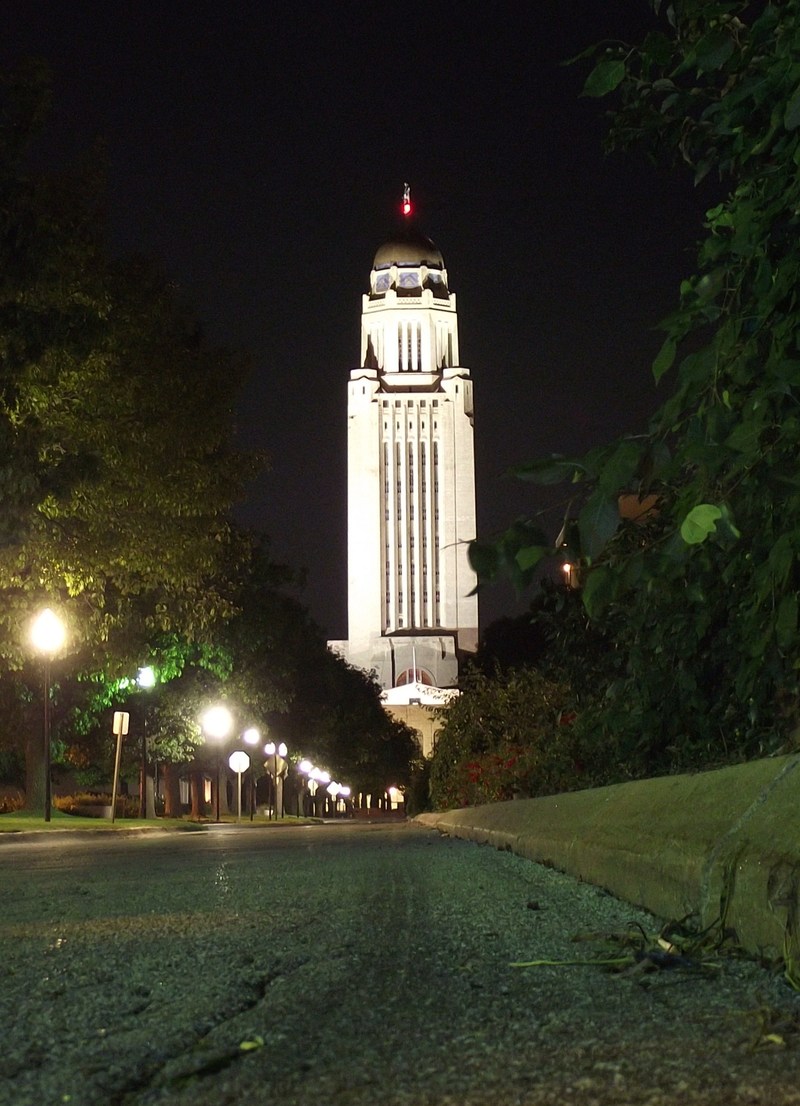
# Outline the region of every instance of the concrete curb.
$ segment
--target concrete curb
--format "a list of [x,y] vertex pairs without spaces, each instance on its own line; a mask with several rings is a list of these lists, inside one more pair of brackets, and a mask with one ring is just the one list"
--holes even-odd
[[418,816],[417,821],[451,835],[505,849],[597,885],[667,920],[694,915],[702,926],[714,924],[724,909],[726,925],[735,929],[740,944],[749,951],[782,954],[788,941],[793,955],[800,958],[798,919],[800,876],[800,755],[791,755],[690,775],[671,776],[536,799],[514,801]]

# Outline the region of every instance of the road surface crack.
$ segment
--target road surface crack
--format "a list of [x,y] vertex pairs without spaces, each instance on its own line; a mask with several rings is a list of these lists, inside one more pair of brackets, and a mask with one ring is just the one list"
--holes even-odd
[[264,1001],[271,986],[277,981],[293,973],[306,963],[306,959],[297,959],[277,967],[254,980],[248,980],[244,991],[221,1013],[194,1031],[193,1039],[187,1044],[185,1035],[176,1044],[172,1055],[166,1056],[162,1053],[158,1061],[144,1065],[108,1098],[108,1106],[130,1106],[133,1097],[143,1091],[159,1092],[182,1086],[193,1080],[222,1071],[245,1058],[264,1044],[260,1038],[245,1039],[233,1045],[217,1045],[211,1040],[223,1027],[255,1008]]

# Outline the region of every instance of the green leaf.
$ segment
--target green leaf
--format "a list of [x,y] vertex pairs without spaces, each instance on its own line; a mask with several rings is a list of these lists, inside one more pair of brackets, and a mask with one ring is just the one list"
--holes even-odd
[[727,504],[722,504],[720,507],[719,531],[721,535],[726,535],[730,538],[737,540],[741,537],[741,532],[736,525],[731,511]]
[[251,1051],[263,1048],[265,1043],[264,1038],[258,1035],[251,1039],[247,1039],[240,1042],[239,1047],[240,1051]]
[[713,30],[698,42],[695,51],[695,57],[698,70],[706,72],[719,69],[727,62],[734,52],[734,42],[730,33],[722,28],[718,28]]
[[724,445],[738,452],[749,452],[758,449],[758,444],[762,428],[760,424],[750,421],[748,422],[740,422],[728,437]]
[[720,508],[712,504],[705,503],[694,506],[686,516],[680,528],[680,534],[686,544],[690,545],[701,544],[712,533],[716,531],[716,523],[723,516]]
[[770,551],[768,558],[771,576],[776,583],[780,585],[785,582],[792,567],[795,556],[790,536],[784,532],[777,540]]
[[663,344],[652,365],[652,371],[656,384],[668,369],[672,366],[676,355],[677,345],[675,341],[672,337],[668,337]]
[[777,643],[781,649],[786,649],[792,646],[796,636],[798,613],[798,600],[796,592],[790,592],[783,596],[780,603],[775,623],[775,631]]
[[525,572],[537,566],[541,560],[552,551],[549,547],[539,545],[535,545],[519,549],[515,556],[516,562],[521,571]]
[[605,494],[610,496],[615,495],[622,491],[628,491],[639,466],[641,455],[641,443],[628,439],[624,439],[619,443],[600,468],[598,480],[598,487]]
[[800,124],[800,85],[793,93],[786,106],[783,119],[784,127],[790,131],[796,129]]
[[578,524],[582,550],[585,556],[590,562],[596,559],[618,528],[620,519],[616,497],[610,499],[595,493],[589,500],[578,516]]
[[626,76],[626,67],[624,61],[617,59],[607,59],[599,62],[586,79],[582,94],[591,97],[601,97],[616,89]]
[[470,542],[468,550],[468,558],[471,566],[481,580],[492,580],[496,576],[499,563],[499,554],[497,548],[493,545],[476,541]]
[[613,572],[607,565],[601,565],[594,568],[587,574],[582,593],[582,600],[586,611],[590,618],[598,618],[607,607],[613,595]]

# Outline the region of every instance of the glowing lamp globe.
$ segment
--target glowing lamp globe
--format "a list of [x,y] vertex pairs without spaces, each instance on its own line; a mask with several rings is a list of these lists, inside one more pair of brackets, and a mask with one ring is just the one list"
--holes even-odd
[[37,651],[47,656],[51,656],[58,652],[65,642],[66,632],[63,623],[50,608],[45,608],[35,619],[31,627],[31,642]]
[[202,720],[202,728],[211,738],[223,739],[231,732],[233,725],[232,715],[226,707],[220,705],[211,708],[204,713]]

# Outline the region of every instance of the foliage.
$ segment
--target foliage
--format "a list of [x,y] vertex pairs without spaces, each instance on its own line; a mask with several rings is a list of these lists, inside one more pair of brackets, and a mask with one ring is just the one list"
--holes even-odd
[[460,696],[439,712],[443,720],[431,765],[431,797],[435,807],[442,808],[471,805],[523,796],[543,795],[567,789],[577,773],[569,730],[572,715],[564,713],[567,696],[566,688],[547,679],[534,669],[518,669],[488,677],[476,669],[469,672]]
[[124,708],[131,713],[130,733],[123,747],[123,774],[138,774],[142,732],[145,727],[151,756],[159,762],[207,768],[216,754],[207,748],[198,720],[211,703],[222,700],[231,705],[236,735],[252,725],[260,729],[264,739],[286,740],[291,753],[311,757],[352,787],[372,792],[409,783],[418,752],[412,733],[388,717],[380,704],[380,689],[373,679],[329,651],[324,636],[295,594],[302,582],[291,570],[272,561],[266,539],[236,534],[231,556],[222,573],[231,614],[216,626],[212,642],[192,642],[172,632],[153,637],[147,660],[158,676],[155,688],[144,691],[130,678],[113,679],[100,672],[63,684],[55,726],[56,737],[64,736],[64,758],[91,780],[90,770],[100,771],[100,779],[109,777],[113,753],[110,725],[111,711]]
[[113,258],[106,241],[103,176],[95,157],[70,172],[46,173],[30,169],[30,145],[46,119],[50,80],[41,65],[31,65],[3,75],[0,84],[0,507],[0,692],[2,744],[12,745],[28,735],[28,782],[39,777],[29,702],[38,697],[38,674],[32,667],[26,629],[34,611],[45,604],[56,607],[67,623],[70,675],[104,674],[64,703],[58,720],[65,734],[74,721],[79,739],[91,729],[104,695],[117,701],[122,679],[168,636],[190,649],[208,645],[221,622],[235,613],[229,580],[248,547],[234,537],[227,515],[259,461],[233,449],[233,406],[248,363],[238,354],[211,346],[173,283],[150,261]]
[[24,808],[25,802],[25,797],[23,792],[18,789],[3,787],[0,791],[0,814],[6,814],[18,812]]
[[681,971],[695,973],[716,972],[720,967],[719,956],[723,953],[733,956],[741,955],[742,951],[736,941],[734,932],[715,925],[699,932],[687,924],[685,920],[669,921],[656,933],[649,933],[637,924],[625,930],[608,932],[582,932],[573,937],[573,941],[599,945],[597,952],[590,956],[559,960],[543,959],[513,962],[510,967],[527,968],[545,966],[596,966],[625,976],[638,982],[646,975],[666,971]]
[[271,727],[293,749],[301,749],[357,791],[380,793],[391,786],[404,787],[410,783],[420,755],[413,731],[403,723],[390,718],[380,702],[381,689],[373,677],[328,650],[320,636],[317,648],[307,654],[308,665],[297,668],[297,694],[283,715],[272,715]]
[[[581,458],[554,457],[519,468],[518,476],[538,482],[570,481],[573,525],[566,530],[563,554],[580,564],[584,610],[610,643],[615,664],[594,687],[593,724],[600,740],[616,750],[637,773],[757,756],[786,746],[800,721],[798,598],[800,539],[798,294],[800,266],[800,1],[749,4],[741,0],[676,0],[665,9],[666,27],[647,36],[641,47],[605,44],[583,91],[589,96],[615,96],[609,142],[622,151],[643,145],[652,157],[671,157],[717,189],[720,199],[708,210],[695,275],[682,282],[678,307],[662,324],[666,337],[653,367],[656,380],[673,386],[645,434],[606,445]],[[513,543],[506,534],[499,543],[505,563],[539,559],[539,541]],[[638,497],[643,508],[637,520],[619,508],[621,493]],[[475,564],[487,562],[480,548]]]
[[0,96],[0,501],[3,505],[0,533],[0,657],[6,670],[18,669],[25,661],[24,628],[33,610],[45,601],[61,606],[79,667],[94,662],[128,664],[132,651],[155,633],[176,630],[191,638],[202,634],[227,608],[215,581],[231,541],[226,513],[254,469],[254,460],[233,450],[232,409],[247,364],[239,355],[210,346],[170,280],[151,262],[113,259],[106,245],[102,175],[94,165],[56,175],[32,172],[26,162],[30,143],[46,112],[47,79],[39,67],[7,75]]
[[[85,792],[66,796],[55,796],[52,803],[56,809],[64,813],[81,815],[91,817],[101,817],[106,809],[111,807],[112,795],[96,792]],[[139,797],[117,796],[116,809],[116,817],[135,818],[139,817]]]

